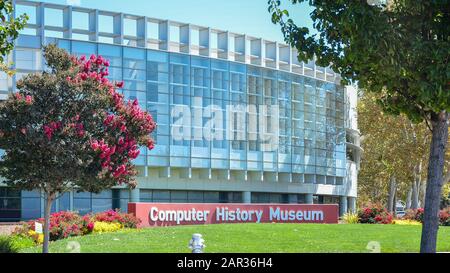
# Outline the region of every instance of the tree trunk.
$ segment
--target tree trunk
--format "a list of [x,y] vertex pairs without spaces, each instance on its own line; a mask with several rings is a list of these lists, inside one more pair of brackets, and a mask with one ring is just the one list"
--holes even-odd
[[417,209],[419,206],[419,196],[421,180],[422,163],[421,162],[416,166],[415,171],[415,175],[413,183],[412,192],[411,209]]
[[420,202],[419,207],[424,208],[425,204],[426,190],[426,185],[428,184],[424,182],[426,181],[422,181],[421,186],[421,198]]
[[388,212],[392,213],[394,211],[395,203],[394,205],[395,200],[396,186],[396,177],[393,175],[391,175],[390,179],[390,183],[388,201],[387,208]]
[[448,113],[444,111],[436,115],[432,115],[431,119],[432,127],[432,135],[428,171],[428,178],[426,190],[423,225],[422,230],[421,244],[420,253],[435,253],[436,251],[438,224],[439,219],[438,216],[440,205],[440,200],[443,183],[444,157],[445,157],[446,146],[448,139]]
[[46,196],[47,200],[46,201],[45,212],[45,216],[44,233],[43,252],[44,253],[49,253],[49,237],[50,221],[50,217],[52,204],[54,200],[55,196],[55,194],[48,194],[47,192]]
[[411,205],[411,209],[417,209],[419,206],[419,194],[420,180],[418,181],[414,181],[412,191]]
[[411,189],[408,190],[406,201],[406,207],[407,211],[409,209],[411,209],[412,197],[412,193],[414,185],[411,185]]
[[395,190],[393,202],[393,207],[392,214],[395,219],[397,216],[397,203],[396,190]]

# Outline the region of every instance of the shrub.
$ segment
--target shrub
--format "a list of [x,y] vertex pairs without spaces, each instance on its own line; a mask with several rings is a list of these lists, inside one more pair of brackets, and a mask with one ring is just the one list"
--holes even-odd
[[118,211],[113,210],[109,210],[107,211],[95,214],[92,218],[93,220],[98,222],[115,223],[119,223],[125,228],[137,228],[138,224],[142,221],[131,214],[121,213]]
[[[424,208],[419,208],[414,210],[413,209],[409,210],[407,210],[405,216],[402,218],[404,219],[416,221],[423,223]],[[444,209],[439,212],[439,224],[442,226],[450,226],[450,207]]]
[[[95,230],[98,232],[107,232],[116,231],[123,228],[136,228],[140,222],[140,220],[131,214],[121,213],[119,211],[111,210],[107,210],[109,211],[81,216],[77,213],[73,212],[64,211],[51,214],[50,219],[50,240],[53,241],[75,236],[82,236],[91,233]],[[21,227],[16,228],[16,230],[12,234],[24,237],[30,238],[39,244],[43,244],[43,234],[37,234],[35,231],[35,222],[44,223],[44,219],[38,219],[27,222],[23,222]]]
[[372,205],[361,209],[358,212],[358,222],[360,223],[377,224],[388,224],[392,223],[393,218],[392,216],[386,209],[379,205]]
[[[65,211],[55,213],[51,214],[50,219],[50,226],[49,230],[50,234],[50,240],[53,241],[70,237],[84,235],[92,232],[93,226],[90,221],[89,217],[82,217],[77,213]],[[15,230],[13,234],[21,235],[25,235],[34,239],[38,243],[43,243],[43,234],[38,234],[34,231],[35,229],[35,222],[39,223],[44,224],[44,218],[38,218],[40,219],[30,221],[22,224],[22,226]]]
[[123,228],[122,225],[122,224],[115,222],[107,223],[109,222],[95,222],[94,225],[94,233],[98,233],[113,232],[117,231]]
[[344,213],[342,220],[347,224],[354,224],[358,223],[358,214],[356,213],[346,213],[345,215]]
[[26,236],[12,235],[10,237],[13,243],[19,250],[21,249],[28,248],[36,246],[36,242],[31,238]]
[[12,237],[6,236],[0,236],[0,253],[18,253],[18,249],[11,238]]
[[447,207],[447,208],[440,211],[439,216],[439,221],[440,225],[445,226],[450,226],[450,207]]
[[44,234],[40,233],[37,233],[33,230],[29,230],[28,233],[29,238],[31,238],[34,242],[38,244],[42,244],[44,241]]
[[417,209],[410,209],[406,211],[404,217],[403,215],[403,219],[408,220],[412,220],[417,221],[421,223],[423,222],[424,209],[423,208],[419,208]]

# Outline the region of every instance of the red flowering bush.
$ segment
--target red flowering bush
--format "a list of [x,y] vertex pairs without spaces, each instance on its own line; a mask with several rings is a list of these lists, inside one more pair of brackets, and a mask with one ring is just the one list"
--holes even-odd
[[[78,214],[73,212],[63,211],[62,212],[52,213],[50,219],[50,240],[53,241],[70,237],[77,236],[85,235],[91,233],[93,230],[94,225],[89,216],[82,217]],[[35,222],[39,223],[44,224],[44,218],[38,218],[40,219],[30,221],[23,223],[21,227],[17,228],[14,233],[24,235],[29,234],[29,230],[35,230]]]
[[424,210],[423,208],[420,208],[416,209],[410,209],[406,211],[404,217],[403,215],[403,219],[410,220],[419,221],[417,222],[423,223]]
[[450,207],[448,207],[440,211],[439,216],[439,221],[440,225],[445,226],[450,226]]
[[93,215],[91,219],[94,221],[112,223],[120,223],[125,228],[137,228],[138,224],[142,221],[131,214],[120,213],[119,211],[111,210],[107,210],[109,211],[98,213]]
[[[419,221],[419,222],[423,223],[424,213],[424,209],[422,208],[417,208],[419,209],[415,209],[407,210],[403,219]],[[443,226],[450,226],[450,207],[444,209],[439,212],[439,224]]]
[[[118,211],[110,210],[109,211],[81,216],[77,213],[73,212],[63,211],[51,214],[50,221],[50,240],[53,241],[70,237],[87,235],[93,232],[95,226],[95,222],[118,223],[124,228],[137,228],[137,226],[141,221],[131,214],[122,213]],[[29,232],[35,230],[35,222],[43,224],[45,219],[40,218],[38,219],[29,221],[24,223],[14,231],[14,234],[29,237],[35,234]]]
[[391,224],[393,219],[392,215],[383,207],[380,205],[370,205],[363,208],[358,211],[358,223],[379,224]]

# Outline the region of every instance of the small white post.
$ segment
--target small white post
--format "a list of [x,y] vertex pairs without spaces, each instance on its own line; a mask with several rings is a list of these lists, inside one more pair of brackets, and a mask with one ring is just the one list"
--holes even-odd
[[204,245],[204,239],[203,239],[201,234],[194,234],[193,233],[192,238],[189,243],[189,247],[192,251],[192,253],[203,253],[203,249],[207,246]]

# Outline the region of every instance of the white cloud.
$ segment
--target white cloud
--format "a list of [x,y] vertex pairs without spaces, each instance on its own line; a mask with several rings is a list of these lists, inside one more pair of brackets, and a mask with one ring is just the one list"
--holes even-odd
[[82,5],[81,4],[81,0],[66,0],[67,5],[78,6]]

